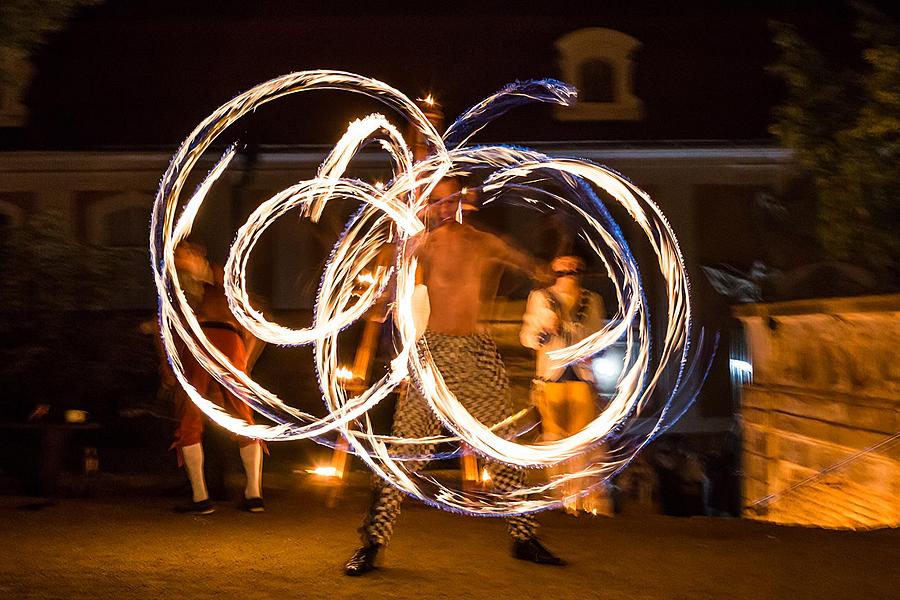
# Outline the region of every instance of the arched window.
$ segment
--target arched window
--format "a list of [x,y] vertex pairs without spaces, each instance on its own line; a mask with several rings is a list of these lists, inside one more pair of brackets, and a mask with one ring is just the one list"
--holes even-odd
[[106,197],[90,203],[85,212],[87,242],[100,246],[123,248],[138,248],[147,246],[149,238],[149,222],[153,198],[151,193],[127,192]]
[[12,202],[0,198],[0,224],[5,228],[10,228],[19,226],[23,224],[25,215],[22,207]]
[[590,103],[613,103],[616,99],[614,75],[614,68],[608,59],[591,59],[579,65],[579,79],[582,85],[579,91],[579,101]]
[[641,120],[643,116],[643,104],[634,94],[632,54],[641,46],[639,41],[621,32],[603,28],[587,28],[572,32],[557,40],[556,44],[560,57],[560,66],[563,80],[576,86],[579,90],[579,99],[573,107],[559,107],[554,110],[556,118],[562,120]]
[[148,245],[149,233],[149,211],[145,206],[123,208],[107,213],[103,218],[103,239],[107,247],[140,247]]

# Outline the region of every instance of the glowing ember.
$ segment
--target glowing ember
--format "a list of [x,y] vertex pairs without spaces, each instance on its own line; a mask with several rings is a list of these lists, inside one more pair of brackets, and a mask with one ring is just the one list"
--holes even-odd
[[481,475],[480,480],[482,484],[487,484],[491,482],[491,477],[486,467],[482,467]]
[[340,475],[335,467],[331,466],[326,467],[318,467],[311,469],[307,469],[306,472],[317,476],[326,477],[340,477]]

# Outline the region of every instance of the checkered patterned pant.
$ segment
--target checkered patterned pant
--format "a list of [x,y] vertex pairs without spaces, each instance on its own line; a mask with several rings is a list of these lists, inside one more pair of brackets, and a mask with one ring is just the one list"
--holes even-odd
[[[483,424],[492,425],[508,417],[512,412],[508,380],[505,368],[492,338],[486,334],[454,336],[426,332],[425,337],[433,358],[447,385],[466,409]],[[364,543],[388,544],[394,523],[400,512],[402,493],[376,475],[374,483],[372,501],[360,532]],[[416,386],[411,384],[407,394],[400,396],[395,411],[391,435],[400,437],[415,438],[439,435],[442,429],[439,421]],[[524,471],[501,463],[490,462],[486,465],[496,491],[507,491],[521,487],[524,481]],[[533,515],[507,517],[508,530],[513,539],[522,540],[534,537],[537,525]],[[393,449],[392,453],[401,456],[432,455],[436,447],[432,444],[400,446]],[[405,466],[412,472],[420,471],[427,464],[428,459],[405,461]]]

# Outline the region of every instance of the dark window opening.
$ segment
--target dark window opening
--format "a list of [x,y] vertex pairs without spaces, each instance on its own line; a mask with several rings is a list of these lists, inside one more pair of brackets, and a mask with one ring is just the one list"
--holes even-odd
[[616,96],[614,82],[614,69],[610,62],[604,59],[592,59],[581,64],[579,68],[580,83],[579,100],[583,102],[600,103],[611,103],[616,102]]
[[148,243],[149,235],[149,210],[143,207],[132,207],[118,210],[109,214],[104,218],[103,227],[103,240],[107,246],[116,247],[142,247]]

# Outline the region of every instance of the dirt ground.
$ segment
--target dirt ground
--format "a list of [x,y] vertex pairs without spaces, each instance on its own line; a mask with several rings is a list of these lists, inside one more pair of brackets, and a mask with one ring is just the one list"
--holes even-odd
[[47,506],[19,497],[0,497],[0,599],[265,598],[474,598],[631,599],[890,598],[900,589],[900,531],[842,532],[780,527],[734,519],[680,519],[652,516],[578,519],[557,513],[542,515],[542,536],[548,545],[571,562],[567,568],[542,567],[511,559],[502,521],[453,515],[407,502],[380,570],[362,578],[346,578],[340,569],[357,544],[356,531],[368,495],[365,484],[347,488],[335,507],[327,508],[324,488],[304,484],[299,478],[295,484],[267,492],[267,511],[260,515],[239,512],[232,503],[219,503],[217,513],[204,517],[174,514],[172,498],[129,496],[62,500]]

